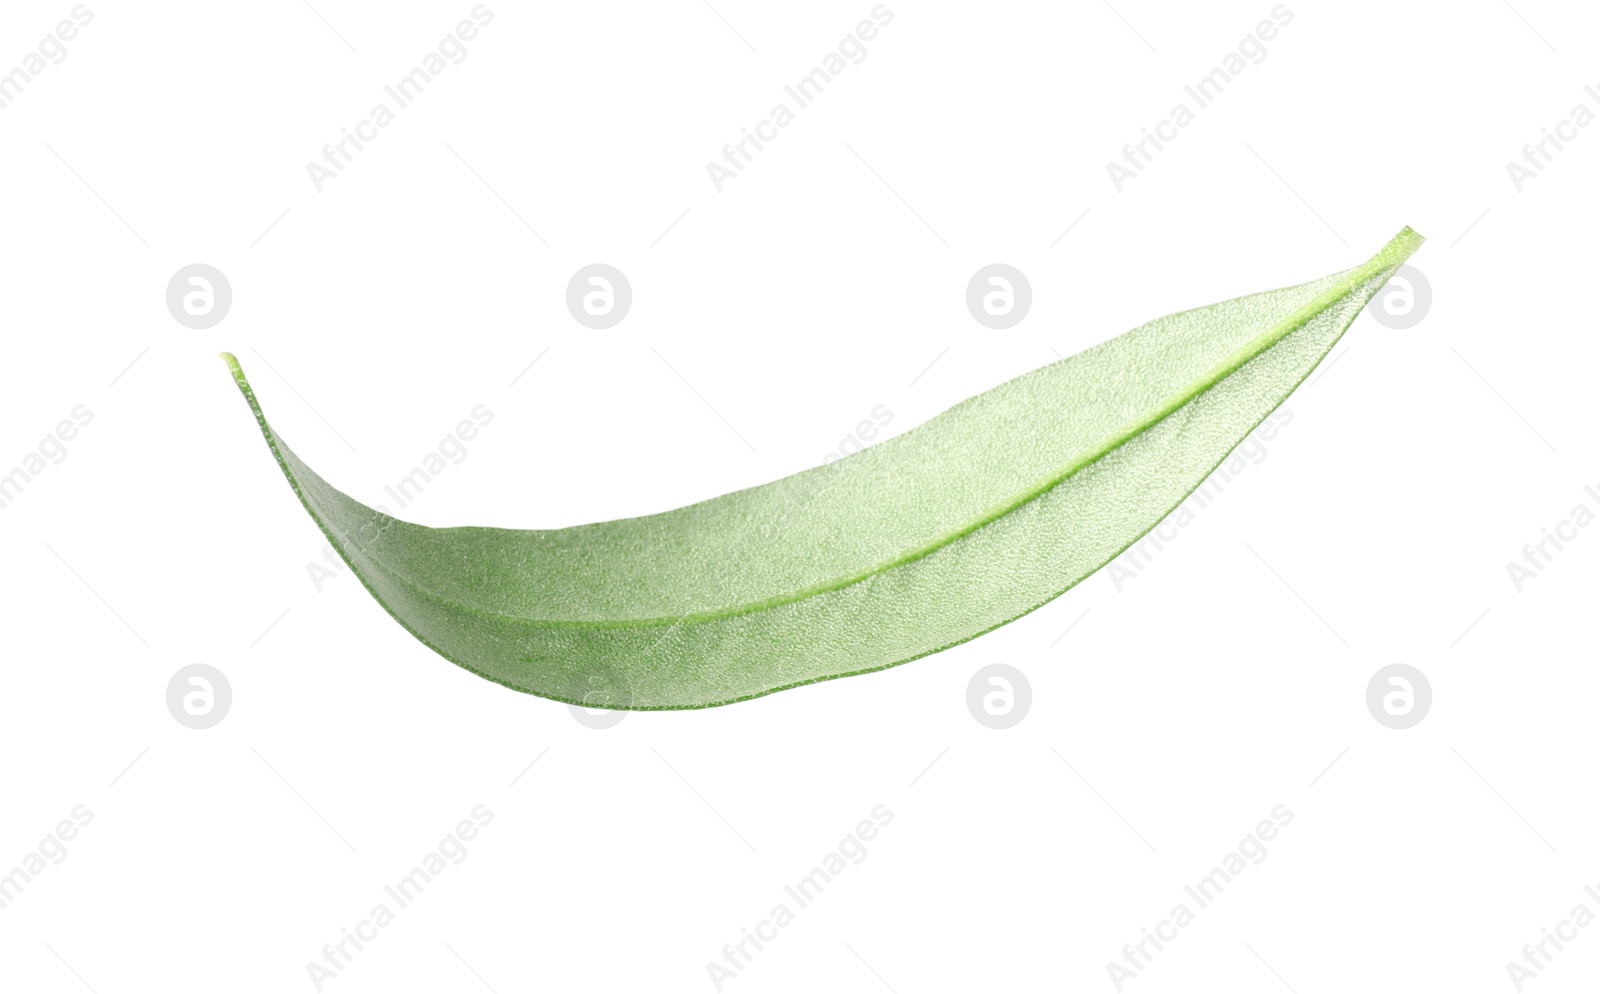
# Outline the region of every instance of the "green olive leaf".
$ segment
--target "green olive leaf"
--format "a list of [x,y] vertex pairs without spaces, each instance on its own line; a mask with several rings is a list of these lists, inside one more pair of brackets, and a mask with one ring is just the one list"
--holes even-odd
[[468,670],[513,689],[569,703],[620,709],[687,709],[732,703],[804,684],[891,667],[972,639],[1041,606],[1105,565],[1168,515],[1315,368],[1374,294],[1424,239],[1407,227],[1366,264],[1318,280],[1169,315],[969,399],[913,429],[834,462],[774,482],[659,514],[551,530],[419,526],[390,517],[339,492],[301,462],[268,424],[235,357],[223,354],[289,484],[327,538],[382,606],[423,644]]

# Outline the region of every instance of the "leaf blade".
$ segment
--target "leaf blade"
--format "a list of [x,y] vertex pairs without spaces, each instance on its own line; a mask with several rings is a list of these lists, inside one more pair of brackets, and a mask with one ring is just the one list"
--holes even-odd
[[519,690],[573,703],[595,703],[597,683],[607,706],[649,709],[715,706],[821,680],[887,668],[976,637],[1046,603],[1105,564],[1163,520],[1309,373],[1422,238],[1407,228],[1367,263],[1321,280],[1170,315],[970,399],[904,434],[827,466],[662,514],[548,531],[471,528],[431,529],[390,518],[340,493],[301,462],[273,433],[235,359],[228,363],[284,473],[319,527],[385,609],[422,642],[463,667]]

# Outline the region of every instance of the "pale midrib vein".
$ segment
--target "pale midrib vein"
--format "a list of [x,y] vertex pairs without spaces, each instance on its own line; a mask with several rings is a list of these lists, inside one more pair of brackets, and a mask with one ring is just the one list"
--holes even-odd
[[[1333,306],[1379,272],[1404,261],[1421,243],[1422,237],[1406,227],[1369,261],[1350,271],[1344,278],[1217,364],[1211,370],[1112,437],[1081,454],[1014,497],[966,523],[888,561],[789,593],[712,611],[690,612],[677,616],[631,619],[538,619],[492,611],[450,600],[405,576],[370,554],[362,554],[371,564],[391,578],[435,602],[477,616],[541,628],[604,629],[667,627],[705,623],[755,614],[849,587],[923,558],[1022,508],[1150,429]],[[277,442],[236,362],[229,357],[234,373],[280,466],[298,495],[326,532],[334,529],[317,516],[278,450]],[[350,561],[342,547],[340,555]]]

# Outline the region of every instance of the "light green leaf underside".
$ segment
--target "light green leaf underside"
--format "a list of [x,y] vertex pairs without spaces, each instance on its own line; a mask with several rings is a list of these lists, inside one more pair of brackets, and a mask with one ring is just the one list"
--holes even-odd
[[964,642],[1041,606],[1107,563],[1172,511],[1306,377],[1423,238],[1407,228],[1362,266],[1318,280],[1169,315],[968,399],[920,426],[844,459],[767,484],[659,514],[554,530],[421,527],[375,511],[335,489],[302,463],[268,424],[236,359],[223,354],[280,466],[314,520],[380,603],[421,642],[467,669],[520,691],[571,703],[634,709],[695,708],[725,704],[816,681],[889,667]]

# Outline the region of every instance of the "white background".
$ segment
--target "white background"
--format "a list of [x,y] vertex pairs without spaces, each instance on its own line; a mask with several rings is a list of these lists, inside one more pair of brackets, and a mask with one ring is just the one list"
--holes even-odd
[[[325,991],[714,991],[706,969],[879,803],[895,819],[726,991],[1115,990],[1106,969],[1279,803],[1294,821],[1126,990],[1513,991],[1506,967],[1600,882],[1594,795],[1594,528],[1517,592],[1505,569],[1600,483],[1594,428],[1594,183],[1600,128],[1588,128],[1519,194],[1504,168],[1600,83],[1594,9],[1546,0],[1449,4],[1290,1],[1294,22],[1120,194],[1105,170],[1271,11],[1271,2],[891,4],[894,22],[720,194],[704,170],[871,11],[868,0],[783,6],[728,0],[615,5],[493,2],[494,22],[320,194],[305,169],[471,11],[471,2],[111,3],[0,116],[5,337],[0,392],[0,469],[16,465],[78,403],[95,419],[0,515],[5,670],[0,870],[16,865],[79,803],[95,818],[0,916],[0,988],[39,991],[313,991],[306,969],[479,803],[495,820]],[[274,465],[216,352],[237,352],[277,429],[331,483],[372,504],[480,402],[495,420],[403,515],[422,523],[549,527],[662,510],[814,466],[881,403],[898,432],[973,394],[1164,313],[1324,275],[1362,262],[1405,223],[1432,238],[1412,262],[1432,283],[1432,311],[1409,331],[1360,318],[1259,463],[1120,591],[1101,574],[1012,626],[908,666],[703,712],[634,714],[604,732],[453,666],[406,635],[347,573],[313,586],[322,539]],[[984,329],[964,309],[966,280],[991,261],[1016,265],[1032,280],[1033,311],[1008,331]],[[1391,662],[1415,664],[1432,680],[1433,711],[1407,732],[1381,727],[1363,703],[1368,678]],[[564,308],[567,278],[597,260],[631,278],[634,309],[611,331],[583,329]],[[166,312],[167,280],[194,261],[228,274],[235,302],[218,327],[191,331]],[[163,700],[172,673],[200,661],[227,673],[233,711],[207,732],[180,726]],[[994,661],[1027,673],[1033,709],[1015,729],[990,731],[966,711],[968,679]],[[0,67],[16,66],[72,5],[28,0],[0,9]],[[1538,992],[1590,990],[1600,970],[1600,929],[1588,928],[1543,970]]]

